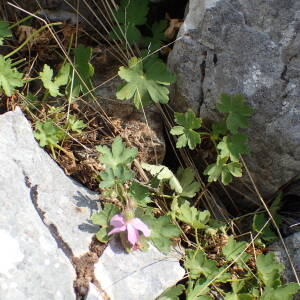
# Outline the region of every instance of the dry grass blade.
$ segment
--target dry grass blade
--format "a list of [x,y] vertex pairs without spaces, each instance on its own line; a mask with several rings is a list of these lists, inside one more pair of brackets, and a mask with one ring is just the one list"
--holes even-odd
[[285,243],[279,228],[275,221],[273,216],[265,202],[255,183],[251,174],[243,158],[241,156],[241,160],[244,166],[252,184],[257,194],[257,196],[268,214],[272,222],[272,223],[276,230],[282,244],[286,253],[293,272],[295,277],[298,284],[300,284],[300,283],[295,267]]

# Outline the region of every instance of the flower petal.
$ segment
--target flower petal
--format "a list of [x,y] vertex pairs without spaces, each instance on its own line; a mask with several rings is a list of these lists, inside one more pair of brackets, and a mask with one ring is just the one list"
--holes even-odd
[[108,234],[109,235],[116,233],[122,232],[126,230],[126,226],[125,225],[121,227],[117,227],[111,230]]
[[133,245],[135,245],[137,242],[139,238],[139,234],[137,229],[135,229],[129,222],[127,225],[128,237],[128,241]]
[[125,220],[123,216],[118,214],[116,215],[115,215],[111,218],[110,223],[111,226],[117,227],[121,227],[125,225]]
[[136,229],[140,231],[144,234],[145,237],[149,237],[151,233],[151,232],[147,225],[144,223],[138,218],[133,218],[133,219],[129,221],[132,226]]

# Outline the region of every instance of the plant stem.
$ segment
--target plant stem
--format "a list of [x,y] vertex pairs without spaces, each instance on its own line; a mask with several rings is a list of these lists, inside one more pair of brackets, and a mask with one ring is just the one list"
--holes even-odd
[[60,25],[63,23],[59,22],[54,22],[56,23],[51,23],[43,26],[36,31],[30,36],[18,47],[11,52],[9,53],[5,56],[3,57],[6,59],[10,57],[16,53],[20,50],[32,39],[41,32],[41,31],[50,26]]
[[[11,29],[12,29],[17,26],[24,22],[25,22],[31,18],[33,17],[30,15],[13,24],[8,28]],[[38,11],[35,11],[37,12],[34,12],[35,15]]]

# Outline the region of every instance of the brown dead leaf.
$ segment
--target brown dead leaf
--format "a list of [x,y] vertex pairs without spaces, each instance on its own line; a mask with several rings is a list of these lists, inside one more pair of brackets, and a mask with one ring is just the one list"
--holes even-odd
[[77,166],[75,158],[72,152],[68,151],[67,150],[64,156],[63,153],[60,157],[59,162],[61,166],[65,171],[66,174],[69,175],[70,175],[76,172],[77,170]]
[[[62,42],[64,46],[69,46],[70,40],[72,40],[72,36],[76,36],[76,32],[79,31],[80,31],[77,27],[69,24],[64,24],[63,26],[62,24],[61,33],[63,34],[63,38]],[[75,40],[77,39],[73,39],[73,43],[75,43]]]
[[180,27],[183,23],[183,21],[179,19],[171,19],[169,15],[167,13],[166,18],[169,22],[169,26],[168,27],[165,31],[164,34],[166,37],[167,38],[171,40],[173,39],[176,33]]
[[[20,44],[30,37],[35,31],[36,33],[36,29],[30,26],[24,25],[20,25],[17,30],[16,32],[17,38],[18,36],[18,41]],[[28,43],[28,47],[31,48],[35,43],[36,37],[32,37]]]

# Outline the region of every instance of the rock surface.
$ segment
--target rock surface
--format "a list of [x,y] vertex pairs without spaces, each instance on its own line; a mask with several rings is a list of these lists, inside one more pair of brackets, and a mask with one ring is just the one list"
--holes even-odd
[[154,299],[160,295],[166,288],[174,285],[183,277],[185,272],[178,262],[179,255],[172,251],[168,257],[159,252],[154,246],[150,245],[148,252],[136,251],[129,254],[125,253],[119,242],[115,238],[105,250],[99,260],[95,267],[95,275],[102,287],[109,296],[111,300],[117,300],[122,299],[131,300]]
[[264,1],[258,0],[208,0],[204,1],[190,0],[188,12],[183,25],[179,33],[181,39],[175,43],[174,49],[169,56],[168,66],[176,74],[177,81],[171,90],[173,105],[177,110],[184,110],[189,106],[205,120],[217,120],[219,116],[215,109],[221,93],[242,94],[246,97],[247,101],[257,112],[250,121],[250,128],[246,131],[249,135],[249,143],[252,153],[246,157],[246,162],[259,188],[265,197],[270,196],[283,184],[299,173],[300,167],[300,58],[299,54],[300,42],[300,2],[296,0],[285,1],[277,0]]
[[[184,271],[180,266],[177,258],[169,258],[163,255],[152,246],[148,252],[135,252],[128,255],[114,243],[110,244],[104,252],[96,266],[96,278],[94,278],[94,265],[98,260],[97,251],[90,250],[92,236],[99,229],[90,223],[90,215],[97,209],[96,200],[98,195],[86,189],[68,177],[64,173],[45,151],[39,147],[33,136],[30,124],[23,115],[18,107],[15,111],[0,115],[0,215],[0,290],[1,300],[21,300],[26,299],[39,300],[43,299],[52,300],[77,300],[73,286],[74,280],[76,287],[84,287],[83,294],[87,293],[90,287],[87,300],[108,300],[106,293],[110,295],[112,300],[128,300],[141,299],[154,300],[161,292],[174,284],[184,276]],[[121,291],[131,293],[125,298]],[[102,245],[92,245],[96,249]],[[80,278],[79,273],[87,275]],[[141,286],[147,287],[146,292]]]
[[[61,170],[51,175],[51,171],[59,169],[56,165],[37,144],[33,137],[30,126],[18,108],[17,111],[0,116],[0,197],[1,201],[0,212],[1,216],[0,221],[0,290],[1,300],[7,300],[30,299],[34,300],[47,299],[51,300],[64,299],[75,299],[75,294],[73,288],[73,282],[76,276],[74,270],[59,241],[43,222],[36,202],[37,196],[36,184],[42,200],[46,189],[50,192],[45,199],[51,203],[59,201],[58,186],[56,191],[51,196],[51,188],[64,176]],[[62,207],[57,206],[57,214],[61,215]],[[60,186],[62,192],[69,186]],[[62,193],[62,197],[66,197],[66,193]],[[55,203],[52,208],[59,204]]]
[[[299,280],[300,278],[300,234],[299,232],[291,235],[284,239],[285,244],[287,248],[295,269],[297,273]],[[278,259],[285,267],[285,269],[283,275],[283,280],[286,282],[296,282],[295,276],[293,272],[289,261],[286,253],[283,247],[280,242],[277,242],[270,247],[271,250],[275,252],[275,254]],[[299,293],[292,299],[296,300],[300,300],[300,293]]]

